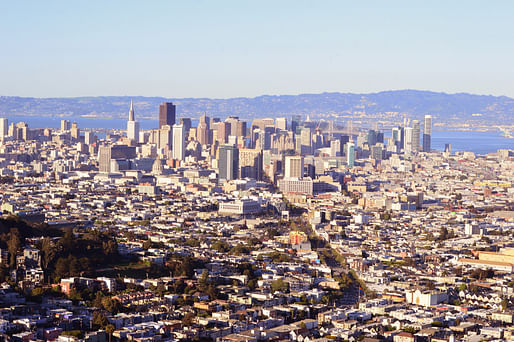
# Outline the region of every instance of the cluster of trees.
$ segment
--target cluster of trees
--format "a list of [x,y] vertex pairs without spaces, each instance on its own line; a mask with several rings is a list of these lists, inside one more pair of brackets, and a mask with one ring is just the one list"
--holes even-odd
[[287,262],[291,261],[292,257],[288,254],[276,251],[266,254],[267,257],[271,258],[273,262],[277,262],[281,263],[283,262]]
[[254,264],[247,262],[243,262],[237,266],[239,273],[248,277],[248,281],[247,286],[251,289],[249,290],[254,290],[257,286],[257,280],[258,282],[260,276],[258,271]]
[[471,272],[470,276],[473,278],[478,279],[480,280],[489,278],[493,278],[495,274],[494,270],[490,269],[485,270],[483,269],[475,269]]
[[[16,268],[16,255],[24,245],[27,238],[46,236],[48,236],[42,240],[49,241],[51,237],[62,235],[61,231],[50,227],[44,223],[28,223],[15,216],[8,216],[10,217],[0,219],[0,248],[7,249],[9,257],[8,267],[0,266],[0,281],[2,282],[6,280],[9,274],[9,270]],[[44,267],[49,264],[47,258],[43,258],[42,263]]]
[[338,264],[342,266],[346,265],[346,260],[343,256],[333,249],[331,248],[323,248],[325,249],[320,249],[318,250],[319,254],[320,262],[327,265],[332,264]]
[[64,277],[85,275],[90,276],[95,273],[96,268],[104,266],[117,262],[119,258],[116,241],[111,234],[102,233],[96,230],[90,230],[76,237],[73,233],[72,229],[67,229],[62,237],[56,242],[46,238],[42,239],[37,246],[41,250],[43,268],[46,272],[53,274],[56,280]]
[[279,291],[282,292],[287,292],[289,289],[289,283],[285,282],[282,278],[278,278],[280,279],[275,280],[271,283],[271,287],[273,292]]
[[239,244],[233,247],[230,246],[227,242],[219,240],[215,241],[211,246],[211,249],[218,251],[220,253],[230,253],[236,255],[246,255],[250,253],[252,249],[253,249],[251,244],[256,244],[261,242],[258,240],[252,239],[249,241],[249,245]]
[[0,281],[5,281],[9,270],[16,268],[16,256],[25,244],[27,238],[44,237],[35,244],[41,253],[41,266],[47,275],[52,275],[56,278],[84,275],[91,275],[96,267],[116,262],[119,257],[116,242],[112,235],[93,230],[89,230],[75,237],[71,228],[64,230],[53,228],[44,223],[28,223],[14,216],[4,219],[0,219],[0,247],[8,250],[9,256],[8,269],[0,267]]
[[438,240],[443,241],[449,239],[451,239],[455,237],[455,235],[453,231],[449,232],[448,230],[444,225],[442,228],[441,226],[440,233],[438,239]]
[[166,268],[174,277],[181,276],[186,276],[191,279],[194,275],[194,269],[200,269],[205,267],[205,261],[195,258],[190,257],[192,256],[185,256],[176,254],[171,256],[166,263]]

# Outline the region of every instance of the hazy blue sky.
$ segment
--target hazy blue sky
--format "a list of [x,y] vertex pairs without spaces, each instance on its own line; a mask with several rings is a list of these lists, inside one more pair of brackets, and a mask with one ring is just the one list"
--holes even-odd
[[49,97],[103,95],[134,95],[177,97],[231,97],[276,94],[318,93],[328,91],[353,92],[371,92],[394,89],[416,89],[514,96],[514,1],[414,1],[298,1],[213,1],[106,1],[6,1],[0,1],[0,95]]

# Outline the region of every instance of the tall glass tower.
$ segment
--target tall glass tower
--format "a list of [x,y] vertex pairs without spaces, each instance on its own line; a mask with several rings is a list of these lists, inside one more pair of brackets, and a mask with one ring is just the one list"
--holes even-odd
[[229,145],[224,145],[219,147],[219,158],[218,163],[219,177],[218,177],[220,184],[224,181],[230,180],[238,178],[239,166],[239,151],[237,147]]
[[352,168],[354,167],[355,159],[355,146],[353,142],[349,142],[348,144],[347,142],[347,152],[346,150],[347,164],[348,168]]
[[431,142],[432,122],[432,116],[430,115],[425,115],[424,120],[423,144],[423,151],[426,152],[430,152],[431,150]]

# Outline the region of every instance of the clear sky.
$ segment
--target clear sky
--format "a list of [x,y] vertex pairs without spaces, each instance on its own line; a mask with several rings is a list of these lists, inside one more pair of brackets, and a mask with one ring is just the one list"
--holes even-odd
[[144,1],[115,0],[89,1],[18,1],[0,0],[0,95],[47,97],[113,95],[181,97],[227,97],[330,92],[371,92],[396,89],[414,89],[514,96],[514,1],[430,0],[382,1],[282,1],[278,0]]

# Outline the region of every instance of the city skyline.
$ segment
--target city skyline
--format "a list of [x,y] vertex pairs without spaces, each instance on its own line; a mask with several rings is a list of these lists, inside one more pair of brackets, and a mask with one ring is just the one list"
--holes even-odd
[[67,2],[58,0],[0,3],[0,63],[0,312],[0,341],[113,342],[444,342],[514,341],[514,92],[512,60],[514,56],[514,3],[505,1],[405,1],[258,1],[99,1]]

